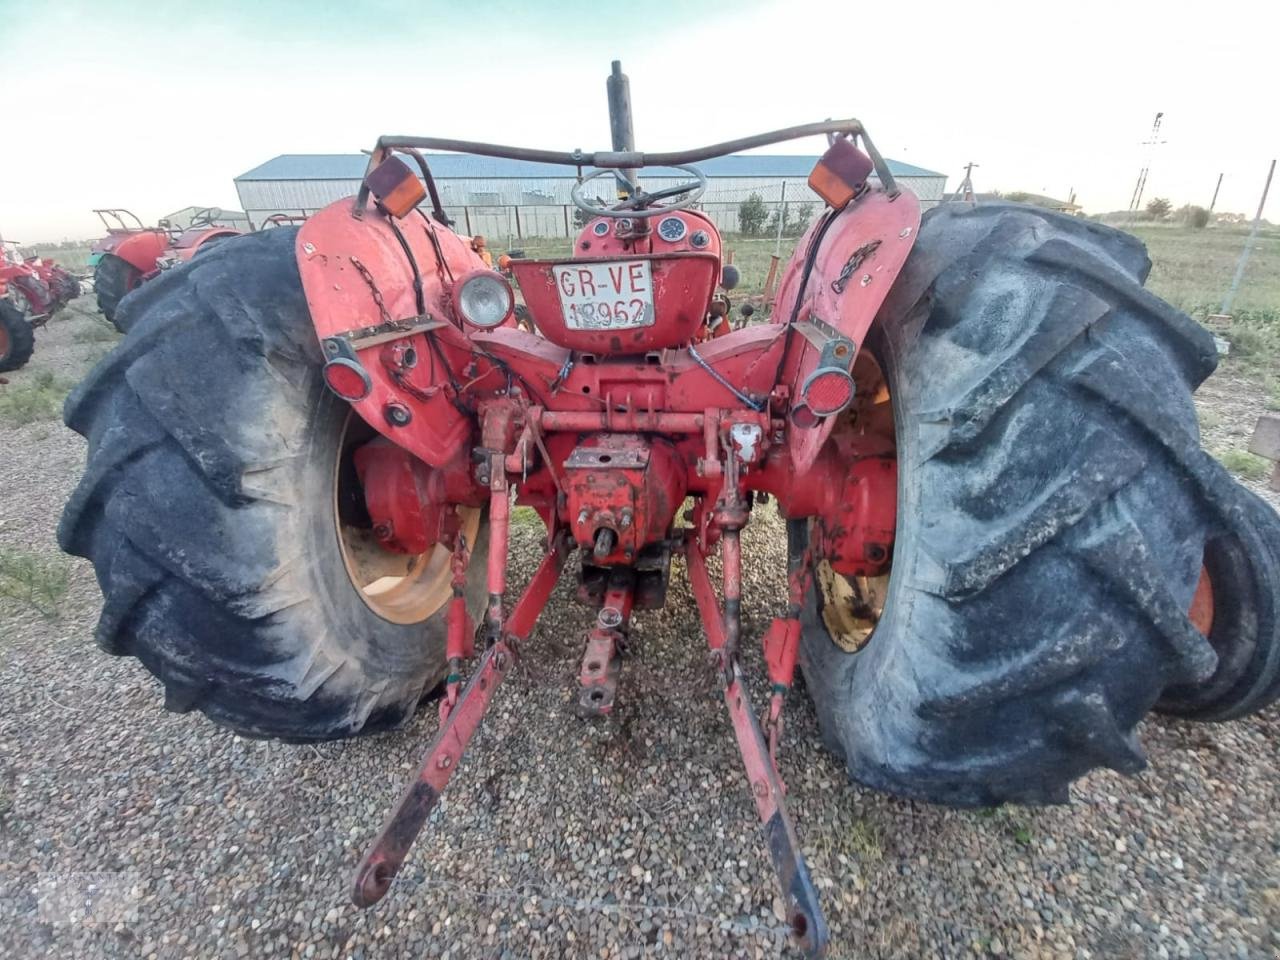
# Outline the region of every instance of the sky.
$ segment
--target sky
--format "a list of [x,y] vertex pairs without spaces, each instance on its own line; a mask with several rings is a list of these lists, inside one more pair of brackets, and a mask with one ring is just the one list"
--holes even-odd
[[[887,156],[946,173],[953,189],[972,160],[977,190],[1023,190],[1065,198],[1072,189],[1088,212],[1125,209],[1149,148],[1143,146],[1157,110],[1165,116],[1145,195],[1208,206],[1218,174],[1225,174],[1216,209],[1254,215],[1269,160],[1280,153],[1275,62],[1280,50],[1280,3],[1269,0],[1063,2],[866,4],[840,0],[769,2],[459,2],[155,0],[0,0],[0,90],[8,104],[0,163],[0,234],[26,242],[89,238],[103,232],[91,208],[123,205],[149,221],[189,205],[239,208],[232,178],[281,153],[356,153],[384,133],[432,135],[562,149],[608,149],[605,78],[614,58],[631,77],[637,147],[649,151],[677,149],[828,117],[858,117]],[[822,140],[772,147],[767,152],[821,153]],[[1280,220],[1279,183],[1266,214]]]

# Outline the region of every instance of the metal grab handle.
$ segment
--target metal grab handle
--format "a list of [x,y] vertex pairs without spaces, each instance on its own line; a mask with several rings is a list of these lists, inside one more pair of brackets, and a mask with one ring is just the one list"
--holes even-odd
[[[633,151],[564,152],[443,138],[391,135],[381,136],[370,156],[365,178],[388,155],[397,150],[436,150],[579,167],[590,166],[602,169],[635,169],[651,166],[679,167],[748,149],[816,135],[845,135],[861,139],[883,188],[890,194],[898,193],[896,181],[883,158],[874,146],[860,121],[851,119],[829,120],[790,127],[688,150],[660,153]],[[368,198],[368,188],[363,181],[352,213],[360,217]]]

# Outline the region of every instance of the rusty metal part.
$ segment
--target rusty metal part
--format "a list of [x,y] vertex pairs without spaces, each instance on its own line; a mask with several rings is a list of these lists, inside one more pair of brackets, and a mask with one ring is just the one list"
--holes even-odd
[[448,613],[446,644],[446,654],[448,665],[445,694],[441,699],[439,710],[440,722],[444,723],[458,701],[460,687],[462,662],[474,655],[474,627],[467,607],[465,593],[470,556],[465,534],[457,533],[455,539],[452,561],[452,596]]
[[723,692],[759,818],[763,828],[766,844],[785,903],[787,919],[798,947],[811,957],[824,956],[829,944],[829,932],[794,827],[784,802],[785,790],[752,709],[739,667],[733,663]]
[[[390,342],[403,340],[416,334],[430,332],[446,325],[444,321],[425,316],[404,318],[400,320],[389,320],[373,326],[355,328],[332,334],[333,339],[348,341],[354,349],[364,349]],[[333,353],[326,340],[326,353]]]
[[[511,632],[492,643],[482,657],[477,670],[442,723],[413,782],[408,785],[357,868],[352,887],[352,900],[357,906],[367,907],[383,898],[416,837],[440,797],[501,682],[516,658],[519,641],[524,640],[549,598],[567,553],[567,538],[561,530],[551,540],[548,551],[510,614]],[[495,548],[491,537],[490,552]]]
[[501,639],[486,651],[476,672],[435,737],[414,781],[408,785],[384,823],[377,837],[357,867],[351,890],[352,901],[361,908],[372,906],[385,895],[417,836],[447,785],[466,747],[492,701],[493,695],[514,661],[514,651]]
[[506,584],[506,574],[509,537],[510,501],[509,487],[503,463],[503,453],[492,453],[490,467],[490,487],[491,493],[489,510],[490,536],[487,568],[488,600],[486,615],[486,631],[491,640],[495,640],[503,635],[503,606]]
[[691,532],[686,539],[686,553],[692,589],[698,604],[712,657],[724,684],[725,698],[771,858],[786,904],[787,917],[798,946],[810,956],[825,955],[829,938],[823,914],[783,798],[785,790],[776,766],[778,739],[781,729],[782,698],[794,672],[799,638],[799,614],[807,586],[807,550],[791,547],[788,558],[788,616],[776,622],[764,646],[773,685],[769,714],[771,736],[767,742],[750,704],[736,656],[740,619],[741,563],[738,536],[738,499],[739,463],[733,443],[725,446],[724,488],[716,507],[721,535],[723,609],[716,603],[703,555],[703,546]]
[[613,710],[620,668],[620,652],[624,642],[634,600],[635,573],[630,568],[620,567],[611,570],[605,595],[593,629],[589,631],[579,676],[580,688],[576,709],[578,715],[585,718],[594,718],[608,715]]
[[553,591],[570,550],[571,540],[567,530],[559,529],[550,539],[548,549],[506,622],[507,634],[513,644],[517,645],[528,639],[537,618]]
[[881,244],[882,240],[877,238],[859,247],[852,252],[838,275],[831,283],[831,290],[837,294],[843,293],[853,273]]
[[580,167],[635,169],[651,166],[670,166],[695,163],[715,157],[810,136],[834,134],[860,138],[872,159],[882,186],[888,192],[896,191],[896,182],[887,165],[869,140],[862,124],[854,118],[803,124],[687,150],[656,153],[646,153],[632,150],[585,153],[579,150],[569,152],[519,147],[444,138],[392,135],[380,136],[371,155],[371,168],[391,151],[406,149],[438,150]]
[[632,565],[642,549],[665,539],[685,493],[687,468],[670,442],[625,432],[584,436],[564,461],[565,513],[578,544],[591,551],[593,562],[601,566]]
[[719,659],[723,656],[723,650],[725,646],[725,630],[720,608],[710,578],[704,552],[694,536],[690,533],[685,542],[685,556],[691,588],[701,616],[709,647],[714,658]]

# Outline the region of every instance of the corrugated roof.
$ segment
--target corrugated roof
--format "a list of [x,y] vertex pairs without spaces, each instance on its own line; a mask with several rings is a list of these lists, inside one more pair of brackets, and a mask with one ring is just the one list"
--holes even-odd
[[[368,158],[363,155],[333,154],[284,154],[276,157],[236,177],[236,181],[325,180],[360,180],[366,168]],[[450,153],[427,154],[433,175],[438,178],[573,178],[575,169],[563,165]],[[734,154],[705,161],[697,165],[708,177],[727,177],[806,178],[818,160],[817,156],[791,155]],[[887,160],[889,168],[896,177],[943,177],[943,174],[894,160]],[[678,171],[657,167],[645,169],[650,176],[680,176]]]

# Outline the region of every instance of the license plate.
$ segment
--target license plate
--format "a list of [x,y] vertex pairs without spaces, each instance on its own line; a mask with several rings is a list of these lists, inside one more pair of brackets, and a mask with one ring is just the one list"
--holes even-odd
[[575,330],[615,330],[649,326],[655,323],[650,263],[646,261],[595,262],[581,262],[553,265],[552,270],[560,298],[564,322],[567,328]]

